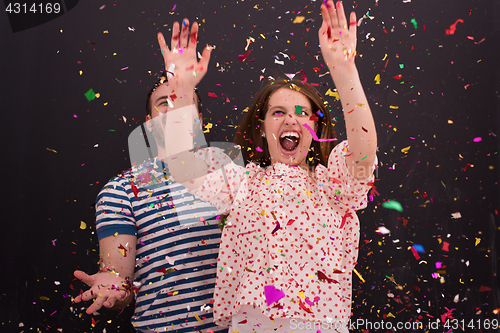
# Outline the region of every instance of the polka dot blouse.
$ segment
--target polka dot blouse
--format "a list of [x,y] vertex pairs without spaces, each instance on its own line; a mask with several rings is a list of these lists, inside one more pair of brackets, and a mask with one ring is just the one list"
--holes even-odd
[[367,194],[374,179],[373,175],[362,181],[356,180],[349,172],[345,163],[347,140],[334,147],[329,157],[328,168],[318,164],[313,175],[303,168],[277,163],[264,169],[251,162],[246,167],[238,166],[219,150],[212,148],[198,150],[197,155],[209,165],[209,172],[202,186],[192,192],[203,200],[213,203],[222,212],[229,213],[223,233],[219,253],[216,288],[214,294],[214,321],[219,325],[228,326],[232,315],[236,314],[242,304],[256,304],[263,314],[271,318],[286,317],[325,322],[348,322],[351,313],[352,272],[357,260],[359,233],[359,221],[355,211],[367,206]]

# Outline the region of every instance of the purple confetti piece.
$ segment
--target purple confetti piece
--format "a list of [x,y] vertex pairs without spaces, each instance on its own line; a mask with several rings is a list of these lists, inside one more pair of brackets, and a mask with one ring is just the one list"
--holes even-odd
[[275,232],[276,233],[280,228],[280,224],[277,220],[276,223],[277,223],[276,226],[272,232],[272,234],[273,236]]
[[282,290],[276,289],[273,285],[269,285],[264,287],[265,294],[267,305],[269,306],[274,303],[280,300],[281,298],[285,297],[285,294]]
[[481,137],[477,137],[473,139],[474,142],[478,142],[482,141],[482,138]]

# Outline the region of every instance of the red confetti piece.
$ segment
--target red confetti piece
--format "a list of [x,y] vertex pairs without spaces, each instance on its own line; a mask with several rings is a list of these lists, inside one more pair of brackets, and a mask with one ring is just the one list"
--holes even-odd
[[349,211],[343,216],[341,224],[339,228],[341,229],[343,228],[348,217],[353,217],[352,213]]
[[252,50],[248,50],[244,55],[238,55],[239,60],[241,61],[245,61],[246,59],[250,54]]
[[402,79],[402,75],[398,74],[400,75],[393,76],[394,79],[399,79],[397,80]]
[[128,256],[127,255],[127,250],[121,243],[120,246],[118,248],[124,251],[123,254],[124,257]]
[[139,190],[135,185],[133,182],[129,182],[131,183],[132,190],[136,199],[139,200],[138,197]]
[[315,115],[314,114],[308,119],[314,121],[319,121],[319,118]]
[[218,97],[215,93],[209,92],[208,95],[210,97]]
[[446,31],[445,31],[447,35],[452,35],[454,34],[456,30],[456,26],[459,22],[461,23],[465,22],[461,19],[457,19],[457,20],[454,24],[450,25],[450,29],[446,29]]
[[418,254],[416,249],[415,249],[412,245],[411,250],[413,254],[417,261],[418,260],[420,259],[420,256]]
[[449,246],[450,244],[448,242],[444,241],[443,243],[442,250],[445,251],[449,252]]
[[291,219],[287,222],[287,226],[293,225],[292,224],[296,221],[292,219]]
[[308,313],[312,313],[311,314],[313,313],[310,309],[306,307],[304,303],[300,300],[299,299],[299,304],[300,308],[301,308]]
[[318,279],[321,280],[325,280],[329,283],[339,283],[339,282],[333,279],[327,277],[326,274],[321,271],[316,272],[318,273]]

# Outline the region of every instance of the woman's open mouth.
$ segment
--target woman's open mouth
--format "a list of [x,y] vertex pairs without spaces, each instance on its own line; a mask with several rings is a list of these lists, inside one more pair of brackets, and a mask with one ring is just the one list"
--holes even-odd
[[288,154],[293,153],[296,151],[299,145],[301,137],[299,132],[293,131],[284,131],[280,136],[279,140],[280,144],[281,147],[284,152]]

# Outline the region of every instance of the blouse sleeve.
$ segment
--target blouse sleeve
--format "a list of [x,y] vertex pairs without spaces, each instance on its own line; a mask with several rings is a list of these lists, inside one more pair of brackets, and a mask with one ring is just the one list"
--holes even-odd
[[[367,204],[367,195],[374,181],[374,176],[373,174],[365,179],[361,180],[354,178],[348,169],[345,160],[347,153],[348,141],[343,141],[331,151],[328,161],[328,169],[321,165],[316,168],[316,174],[319,186],[322,187],[329,201],[342,204],[351,209],[358,210],[366,208]],[[379,161],[376,156],[374,164],[374,171]]]
[[229,213],[232,206],[236,199],[242,196],[240,192],[246,189],[246,186],[241,186],[246,183],[248,174],[243,166],[240,158],[233,160],[219,148],[211,147],[197,150],[196,157],[204,160],[208,167],[208,172],[202,185],[198,188],[190,192],[204,201],[208,202],[216,206],[221,214]]

